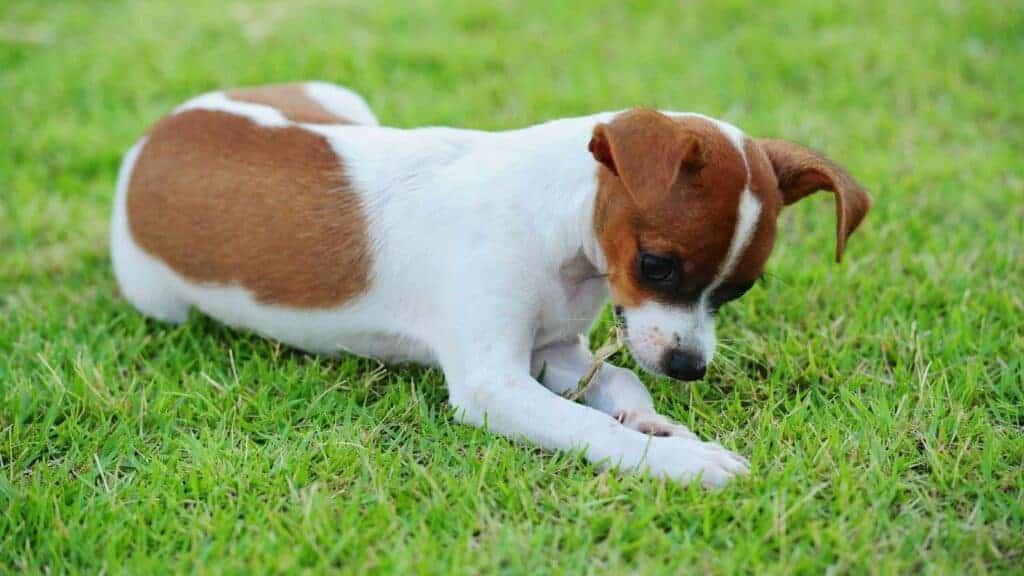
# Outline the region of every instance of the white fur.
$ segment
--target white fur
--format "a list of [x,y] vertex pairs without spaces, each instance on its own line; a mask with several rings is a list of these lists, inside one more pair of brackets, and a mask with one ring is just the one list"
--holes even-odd
[[169,271],[162,273],[161,267],[166,270],[166,266],[156,260],[135,244],[129,233],[125,203],[131,173],[138,155],[145,143],[143,138],[127,152],[120,168],[117,183],[115,205],[112,220],[110,244],[112,263],[122,295],[138,309],[149,316],[160,320],[178,323],[186,319],[190,304],[179,295],[172,283],[176,276]]
[[704,290],[695,306],[680,308],[651,301],[628,312],[631,337],[629,343],[634,355],[643,366],[652,371],[658,371],[657,364],[667,348],[674,347],[696,352],[703,358],[705,365],[713,360],[717,344],[714,321],[708,301],[709,296],[733,272],[755,231],[761,209],[760,203],[747,187],[741,194],[737,221],[727,254],[714,279]]
[[379,125],[378,120],[362,97],[349,89],[339,86],[322,82],[308,82],[303,85],[303,90],[307,95],[329,111],[354,123],[363,125],[374,126]]
[[744,147],[744,133],[729,123],[701,115],[688,113],[683,115],[700,117],[713,123],[726,135],[742,157],[746,170],[746,183],[740,197],[736,222],[728,251],[712,282],[704,289],[695,305],[686,307],[668,306],[653,301],[625,310],[629,328],[628,343],[631,351],[640,364],[650,371],[660,372],[659,362],[668,348],[678,348],[699,354],[707,365],[712,361],[717,344],[714,321],[708,301],[709,296],[734,271],[756,230],[761,211],[761,203],[750,190],[751,174]]
[[717,344],[714,321],[708,301],[710,295],[734,270],[754,234],[761,211],[761,204],[747,186],[742,192],[739,205],[737,221],[727,254],[714,279],[704,290],[695,305],[687,307],[667,306],[650,300],[638,307],[627,310],[629,333],[628,342],[635,358],[648,370],[659,372],[658,363],[668,348],[677,348],[698,353],[707,365],[713,360]]
[[742,191],[738,211],[737,221],[727,254],[713,281],[704,291],[705,298],[727,278],[731,275],[755,233],[761,210],[761,203],[750,190],[748,181],[747,187]]
[[717,341],[715,336],[714,319],[702,299],[697,305],[685,307],[665,305],[654,301],[648,301],[639,306],[627,309],[626,313],[628,327],[627,342],[634,357],[645,369],[656,373],[661,372],[660,360],[668,349],[679,349],[698,353],[707,365],[713,357]]
[[[401,130],[371,126],[301,125],[325,136],[340,157],[368,216],[373,254],[372,284],[366,293],[349,303],[330,309],[300,310],[257,302],[245,288],[191,283],[135,245],[128,230],[124,207],[125,188],[141,143],[126,155],[118,188],[111,239],[115,273],[127,298],[145,314],[180,323],[190,305],[230,325],[246,328],[306,350],[329,353],[344,350],[385,359],[438,363],[445,372],[452,405],[462,420],[551,449],[582,449],[590,460],[685,481],[698,478],[714,487],[748,470],[746,461],[716,444],[697,440],[688,430],[657,414],[643,385],[631,372],[607,365],[583,406],[552,392],[567,390],[584,372],[592,357],[579,341],[607,299],[603,257],[593,231],[592,215],[596,193],[595,164],[586,147],[594,126],[613,117],[608,114],[559,120],[520,130],[496,133],[436,128]],[[230,111],[270,127],[282,123],[266,106],[236,103],[214,94],[192,100],[185,107]],[[362,113],[359,99],[343,110],[338,99],[331,110],[350,118]],[[672,435],[654,438],[637,430],[653,425]],[[551,371],[542,387],[535,377],[544,365]],[[309,92],[323,95],[323,87]]]
[[289,125],[289,121],[276,109],[265,105],[232,100],[219,91],[205,94],[188,101],[176,109],[175,113],[196,109],[212,110],[238,114],[246,117],[262,126],[269,127],[280,127]]

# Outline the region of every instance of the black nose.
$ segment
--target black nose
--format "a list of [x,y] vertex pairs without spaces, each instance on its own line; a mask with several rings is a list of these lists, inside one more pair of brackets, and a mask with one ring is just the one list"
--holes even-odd
[[706,370],[706,365],[704,361],[703,356],[692,352],[674,348],[665,352],[662,361],[662,368],[664,373],[668,376],[679,380],[688,381],[698,380],[704,377]]

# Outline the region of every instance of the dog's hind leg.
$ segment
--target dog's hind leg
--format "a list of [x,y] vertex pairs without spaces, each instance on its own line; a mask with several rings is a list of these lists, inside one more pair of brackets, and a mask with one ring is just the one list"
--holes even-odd
[[113,267],[121,293],[140,312],[155,319],[176,323],[186,321],[190,305],[174,292],[166,266],[145,252],[132,239],[128,225],[126,203],[128,187],[133,167],[145,140],[141,140],[128,151],[123,159],[118,178],[114,211],[111,228],[110,247]]

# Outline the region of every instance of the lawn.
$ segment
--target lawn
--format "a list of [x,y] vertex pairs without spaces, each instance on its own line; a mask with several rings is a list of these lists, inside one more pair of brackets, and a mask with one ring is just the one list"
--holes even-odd
[[[228,3],[4,0],[0,16],[0,572],[288,572],[292,571],[514,573],[1021,573],[1024,568],[1024,56],[1024,6],[1019,2],[717,2],[453,2],[425,1]],[[686,385],[646,376],[662,411],[751,458],[752,476],[715,492],[598,470],[575,455],[545,453],[455,423],[438,370],[382,366],[360,358],[314,358],[195,316],[178,328],[147,321],[117,296],[106,247],[108,218],[119,156],[157,118],[189,96],[218,87],[314,78],[347,84],[364,94],[384,123],[399,126],[443,124],[496,130],[635,104],[698,111],[733,121],[752,135],[789,138],[828,152],[873,191],[876,205],[839,266],[833,263],[834,208],[827,194],[786,211],[766,282],[722,312],[719,356],[704,382]],[[608,338],[608,318],[594,330],[595,345]]]

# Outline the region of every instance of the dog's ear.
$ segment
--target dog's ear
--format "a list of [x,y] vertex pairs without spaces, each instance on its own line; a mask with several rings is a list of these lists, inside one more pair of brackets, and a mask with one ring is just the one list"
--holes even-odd
[[619,177],[633,200],[640,206],[650,205],[670,191],[681,173],[695,173],[704,165],[704,152],[698,137],[664,115],[651,109],[635,109],[616,116],[610,123],[596,125],[588,148],[595,159],[611,172]]
[[757,141],[767,155],[774,170],[784,204],[790,205],[816,191],[827,190],[835,194],[837,219],[836,230],[836,261],[840,262],[844,251],[847,238],[854,232],[866,215],[872,202],[867,190],[841,167],[817,152],[788,141],[767,139]]

